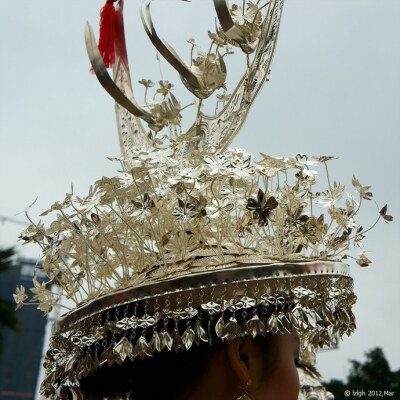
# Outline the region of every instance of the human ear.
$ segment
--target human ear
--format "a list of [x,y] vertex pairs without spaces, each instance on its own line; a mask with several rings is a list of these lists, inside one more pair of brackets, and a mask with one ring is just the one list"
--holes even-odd
[[231,367],[233,371],[237,376],[239,380],[241,385],[246,386],[250,386],[252,383],[250,368],[251,359],[253,358],[254,347],[254,343],[249,336],[244,338],[237,338],[227,343],[226,347],[227,351],[228,359]]

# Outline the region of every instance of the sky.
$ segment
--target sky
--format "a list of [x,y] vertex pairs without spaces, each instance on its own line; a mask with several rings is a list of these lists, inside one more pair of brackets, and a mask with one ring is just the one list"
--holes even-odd
[[[257,99],[242,130],[233,144],[257,155],[259,151],[274,156],[290,156],[300,152],[310,155],[333,155],[340,158],[330,164],[331,179],[342,182],[351,189],[351,179],[354,173],[364,185],[371,185],[375,200],[382,206],[387,203],[395,221],[391,224],[380,223],[366,238],[365,249],[371,251],[372,265],[365,269],[350,263],[358,301],[354,309],[357,319],[358,331],[341,343],[338,350],[321,352],[317,365],[325,379],[344,378],[349,370],[348,359],[362,360],[366,351],[378,346],[382,347],[393,371],[400,368],[400,347],[396,332],[400,332],[400,292],[398,288],[400,277],[397,246],[400,241],[398,218],[400,214],[399,200],[400,62],[400,1],[346,0],[286,0],[277,48],[269,81]],[[90,73],[83,37],[85,22],[90,21],[97,35],[99,10],[103,1],[87,0],[83,1],[23,0],[16,2],[1,0],[0,22],[0,247],[15,246],[21,256],[38,257],[38,249],[20,246],[17,238],[25,220],[19,213],[37,197],[37,202],[29,212],[36,221],[40,213],[56,200],[62,199],[73,182],[75,194],[85,195],[93,182],[102,176],[115,176],[117,166],[106,159],[120,154],[112,99],[108,96]],[[213,29],[215,16],[211,0],[194,0],[190,3],[167,0],[160,0],[153,6],[157,29],[177,50],[181,57],[188,60],[190,48],[185,39],[194,37],[207,45],[207,29]],[[176,84],[174,94],[188,104],[192,97],[185,92],[177,74],[163,61],[156,63],[155,52],[143,31],[138,14],[139,0],[126,0],[125,13],[128,52],[134,89],[140,99],[142,93],[136,82],[142,78],[162,79],[160,75]],[[235,83],[243,72],[243,57],[236,53],[228,67],[228,83]],[[377,213],[373,202],[362,215],[367,226]],[[188,126],[192,121],[190,111],[184,117]]]

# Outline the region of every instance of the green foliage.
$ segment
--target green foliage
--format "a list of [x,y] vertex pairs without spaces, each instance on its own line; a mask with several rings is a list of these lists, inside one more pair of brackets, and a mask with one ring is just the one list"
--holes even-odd
[[7,249],[0,249],[0,272],[2,272],[6,270],[9,270],[12,266],[12,258],[14,255],[15,254],[13,249],[11,248]]
[[[2,331],[4,328],[8,328],[18,332],[18,328],[19,326],[17,317],[15,311],[14,312],[15,305],[13,302],[0,298],[0,358],[2,355],[4,350],[3,347],[3,338]],[[13,248],[7,249],[0,249],[0,273],[10,269],[12,266],[12,258],[15,254]]]
[[[334,394],[336,400],[345,400],[357,398],[354,394],[355,391],[365,391],[364,397],[368,397],[368,399],[379,399],[386,397],[396,398],[400,392],[400,371],[392,372],[381,348],[377,347],[366,353],[366,361],[363,363],[355,360],[351,360],[351,369],[346,382],[334,379],[324,384],[327,389]],[[387,394],[383,395],[384,391],[395,392],[391,395]],[[350,396],[345,394],[346,390],[350,392]]]

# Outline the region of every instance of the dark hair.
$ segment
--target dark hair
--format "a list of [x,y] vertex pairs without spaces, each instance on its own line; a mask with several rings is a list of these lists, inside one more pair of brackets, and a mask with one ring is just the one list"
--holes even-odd
[[[127,360],[121,365],[115,364],[110,367],[101,367],[95,372],[82,379],[81,388],[85,399],[121,398],[121,396],[135,400],[154,400],[158,399],[172,400],[189,387],[195,388],[216,351],[223,343],[219,341],[211,345],[203,342],[200,346],[194,345],[187,351],[180,350],[176,353],[172,351],[164,351],[156,354],[151,358],[137,359],[133,361]],[[263,351],[268,352],[268,337],[257,336],[255,340]],[[265,363],[265,369],[269,368],[269,364]]]
[[[211,328],[212,344],[202,341],[199,345],[193,344],[189,351],[181,350],[177,352],[164,350],[159,353],[155,353],[151,358],[146,356],[143,360],[137,357],[134,361],[127,360],[121,365],[115,364],[110,367],[106,365],[98,368],[98,370],[81,379],[80,384],[80,391],[85,399],[95,400],[106,398],[110,399],[155,400],[171,400],[176,399],[178,395],[189,393],[189,388],[195,388],[201,379],[204,372],[215,354],[224,344],[215,334],[215,323],[220,316],[214,316],[211,322]],[[255,341],[266,355],[264,369],[269,369],[273,363],[274,353],[269,346],[271,337],[269,333],[264,337],[257,334]]]

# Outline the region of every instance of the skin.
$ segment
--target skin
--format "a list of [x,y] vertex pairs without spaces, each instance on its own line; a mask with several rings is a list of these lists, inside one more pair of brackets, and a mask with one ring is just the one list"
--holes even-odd
[[299,391],[299,380],[296,365],[299,355],[299,341],[296,333],[289,334],[279,334],[273,337],[267,353],[251,337],[239,338],[221,345],[215,353],[202,377],[195,386],[190,388],[188,392],[182,394],[177,400],[233,400],[238,398],[242,393],[240,386],[246,386],[246,394],[253,400],[297,400]]

